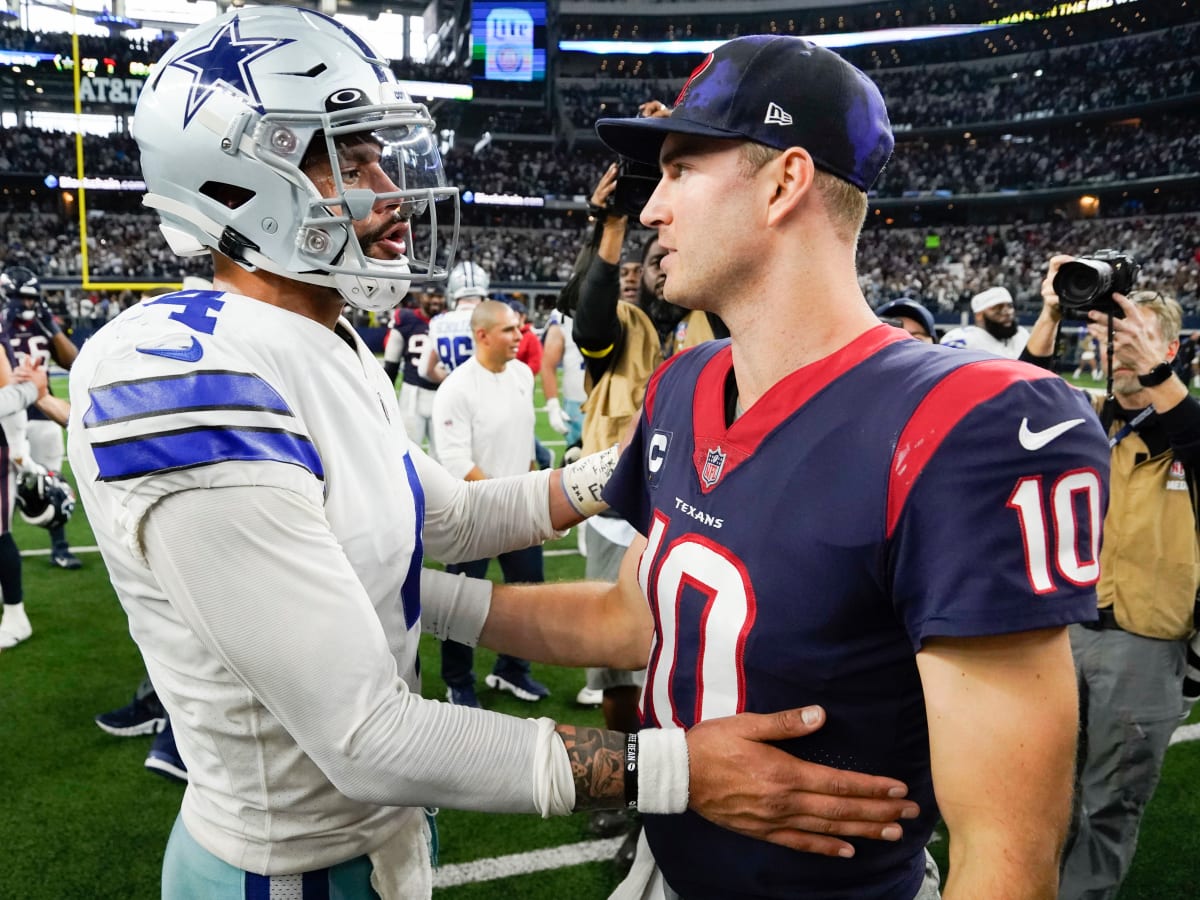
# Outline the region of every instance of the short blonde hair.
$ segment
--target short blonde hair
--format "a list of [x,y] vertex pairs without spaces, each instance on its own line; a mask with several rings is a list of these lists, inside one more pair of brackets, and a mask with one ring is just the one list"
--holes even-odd
[[1132,292],[1127,296],[1130,301],[1155,313],[1159,321],[1162,337],[1169,343],[1179,338],[1181,332],[1183,312],[1179,303],[1174,299],[1164,295],[1157,291],[1140,290]]
[[[817,168],[813,184],[824,203],[838,235],[852,244],[856,244],[867,213],[867,195],[855,186],[841,178]],[[752,141],[746,141],[740,148],[743,174],[749,179],[763,167],[780,156],[783,151]]]

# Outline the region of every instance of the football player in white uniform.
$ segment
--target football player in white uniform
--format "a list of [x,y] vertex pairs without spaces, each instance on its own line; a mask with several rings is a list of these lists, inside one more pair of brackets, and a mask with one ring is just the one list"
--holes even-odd
[[440,383],[452,371],[474,354],[474,339],[470,321],[475,307],[488,296],[490,277],[482,267],[470,261],[462,261],[454,266],[447,280],[446,293],[447,311],[435,316],[430,322],[428,343],[425,357],[418,369],[431,382]]
[[[420,898],[431,893],[426,806],[565,814],[575,809],[641,803],[653,812],[693,808],[719,823],[797,843],[795,811],[831,818],[810,800],[836,783],[764,743],[813,731],[798,713],[735,717],[688,732],[651,730],[639,738],[422,700],[416,654],[421,629],[473,644],[485,630],[494,649],[518,651],[527,637],[562,645],[546,662],[637,664],[648,648],[614,639],[601,659],[578,659],[579,637],[596,624],[577,604],[607,599],[602,586],[499,586],[422,569],[423,553],[448,561],[475,559],[542,540],[600,504],[584,502],[616,454],[568,469],[469,483],[452,478],[405,437],[392,384],[340,312],[345,303],[378,311],[396,304],[413,279],[440,277],[427,254],[413,248],[410,221],[440,204],[437,223],[457,222],[456,191],[445,186],[431,118],[400,91],[386,62],[343,25],[313,10],[271,6],[233,10],[196,28],[167,50],[140,96],[133,125],[151,205],[176,253],[214,256],[214,291],[190,290],[144,301],[122,313],[84,346],[72,370],[69,453],[96,538],[158,694],[171,717],[190,779],[163,863],[165,897],[302,896],[310,883],[337,884],[342,897]],[[903,787],[892,780],[837,773],[836,782],[868,799],[838,799],[830,828],[875,834],[907,804],[882,797]],[[624,603],[648,620],[644,604]]]
[[946,346],[984,351],[994,355],[1014,359],[1019,359],[1029,338],[1029,331],[1017,322],[1011,293],[1005,287],[992,287],[974,296],[971,301],[971,308],[977,323],[949,330],[943,337],[941,343]]
[[[571,317],[554,309],[550,315],[543,333],[544,356],[540,372],[550,427],[564,436],[567,447],[581,440],[583,417],[581,407],[586,395],[584,384],[585,366],[584,359],[573,339],[572,332],[573,322]],[[560,385],[557,370],[561,364],[562,377]]]

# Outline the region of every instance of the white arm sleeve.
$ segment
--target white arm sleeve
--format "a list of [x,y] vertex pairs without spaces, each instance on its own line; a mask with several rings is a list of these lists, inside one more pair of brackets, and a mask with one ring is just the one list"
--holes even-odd
[[414,445],[410,445],[410,453],[425,494],[426,510],[422,536],[426,555],[445,563],[462,562],[493,557],[500,553],[525,548],[563,535],[551,524],[549,498],[551,469],[469,483],[456,478]]
[[231,487],[175,493],[154,505],[142,523],[147,562],[174,609],[208,650],[279,722],[341,792],[361,802],[409,806],[444,806],[485,811],[567,813],[574,804],[574,789],[565,748],[549,720],[527,720],[423,699],[409,691],[399,675],[380,621],[319,508],[294,492],[270,487]]
[[6,417],[22,410],[37,401],[38,388],[31,382],[21,382],[7,385],[0,389],[0,418]]
[[423,632],[435,635],[440,640],[453,640],[472,647],[476,646],[491,608],[492,582],[486,579],[469,578],[463,573],[453,574],[424,567],[421,571],[421,620]]

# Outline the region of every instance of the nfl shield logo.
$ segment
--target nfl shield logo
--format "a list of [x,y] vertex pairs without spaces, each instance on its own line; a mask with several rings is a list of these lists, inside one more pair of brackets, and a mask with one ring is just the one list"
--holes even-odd
[[711,489],[720,478],[726,458],[726,454],[719,447],[706,451],[705,463],[701,472],[701,480],[705,487]]

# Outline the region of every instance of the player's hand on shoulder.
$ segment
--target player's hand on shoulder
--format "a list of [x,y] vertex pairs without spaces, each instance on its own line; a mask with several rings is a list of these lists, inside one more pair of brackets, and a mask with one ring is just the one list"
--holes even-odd
[[801,851],[832,856],[852,856],[855,848],[841,837],[858,837],[896,841],[902,836],[901,820],[917,817],[920,807],[906,798],[907,786],[895,779],[830,768],[803,760],[770,743],[804,737],[818,730],[825,722],[825,711],[817,706],[766,714],[748,713],[700,722],[686,732],[690,766],[689,808],[713,823],[745,835]]

